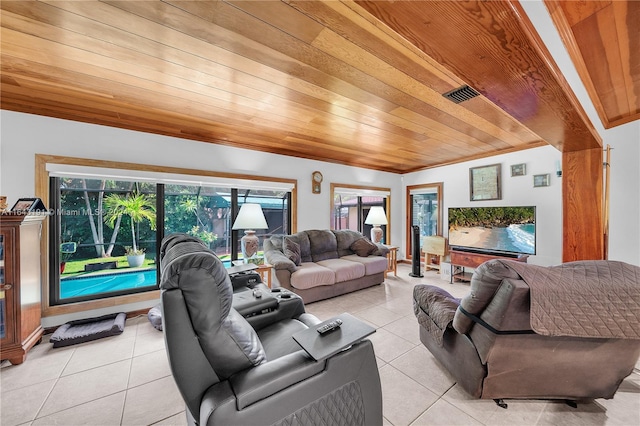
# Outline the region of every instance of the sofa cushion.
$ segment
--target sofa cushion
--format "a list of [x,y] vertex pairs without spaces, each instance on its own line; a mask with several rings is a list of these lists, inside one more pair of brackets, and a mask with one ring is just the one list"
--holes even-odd
[[361,257],[355,254],[347,256],[343,256],[341,259],[362,263],[365,267],[365,275],[371,275],[383,272],[387,270],[388,265],[388,261],[386,257],[372,255],[367,257]]
[[343,282],[363,277],[365,274],[365,266],[361,263],[343,259],[327,259],[316,263],[330,269],[335,272],[335,282]]
[[306,230],[309,239],[311,251],[311,259],[315,262],[327,259],[337,259],[338,257],[336,236],[332,231],[328,230]]
[[283,251],[286,257],[293,261],[296,266],[300,266],[301,262],[301,258],[300,245],[291,238],[286,235],[283,239]]
[[357,255],[361,257],[366,257],[375,252],[378,248],[375,244],[363,237],[355,241],[351,244],[350,249]]
[[295,273],[292,274],[290,281],[292,287],[299,289],[306,289],[322,285],[331,285],[335,283],[335,272],[330,269],[313,262],[302,262]]
[[275,234],[270,237],[264,240],[263,245],[264,251],[272,250],[276,250],[283,251],[283,238],[288,235],[284,234]]
[[363,238],[362,233],[352,230],[346,229],[344,230],[332,230],[336,237],[338,253],[338,257],[342,257],[344,256],[354,254],[350,247],[357,240]]

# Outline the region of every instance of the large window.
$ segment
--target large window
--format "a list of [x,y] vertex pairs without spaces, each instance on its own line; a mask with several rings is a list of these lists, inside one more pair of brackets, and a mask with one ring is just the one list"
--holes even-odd
[[232,229],[234,218],[243,203],[261,204],[269,229],[259,230],[260,239],[275,233],[291,234],[292,182],[266,182],[262,180],[236,179],[229,177],[172,175],[166,172],[155,174],[136,170],[113,170],[51,165],[49,172],[49,185],[48,204],[57,212],[51,218],[49,236],[49,265],[57,265],[49,268],[48,305],[53,306],[146,292],[158,289],[159,274],[157,258],[160,243],[165,236],[177,232],[190,234],[201,239],[228,265],[240,257],[240,232]]
[[[411,247],[413,235],[411,231],[413,226],[418,226],[420,237],[438,235],[442,235],[442,183],[434,183],[432,184],[416,185],[407,187],[407,210],[410,219],[407,225],[407,258],[411,258]],[[420,247],[422,247],[422,238],[420,238]]]
[[[370,209],[374,206],[381,206],[387,213],[387,218],[389,215],[388,210],[390,190],[386,188],[379,188],[355,186],[340,184],[332,184],[331,189],[332,202],[331,219],[331,229],[348,229],[360,232],[369,239],[373,225],[365,223]],[[383,238],[382,243],[389,244],[389,228],[388,224],[380,224],[383,231]]]

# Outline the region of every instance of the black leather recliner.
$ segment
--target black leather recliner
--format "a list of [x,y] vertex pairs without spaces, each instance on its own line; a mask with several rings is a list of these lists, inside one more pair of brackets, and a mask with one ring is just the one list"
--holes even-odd
[[321,323],[316,317],[295,308],[293,317],[284,318],[280,315],[271,315],[250,323],[232,307],[233,291],[227,271],[214,253],[199,242],[188,239],[181,241],[173,235],[169,244],[163,244],[160,261],[164,336],[170,365],[174,378],[186,404],[188,424],[227,425],[317,425],[334,424],[357,425],[382,425],[382,401],[380,380],[372,344],[369,340],[360,340],[348,349],[326,359],[315,362],[293,339],[292,334]]

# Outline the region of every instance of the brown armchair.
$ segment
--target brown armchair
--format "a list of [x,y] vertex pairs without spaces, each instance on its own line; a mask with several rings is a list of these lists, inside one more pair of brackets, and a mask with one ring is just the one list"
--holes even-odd
[[436,286],[419,285],[414,288],[414,310],[420,326],[420,340],[467,392],[477,398],[495,399],[503,407],[502,398],[578,400],[596,398],[612,398],[623,379],[632,372],[640,354],[640,268],[623,262],[601,261],[573,262],[554,267],[544,267],[511,261],[493,260],[483,264],[475,270],[470,286],[470,293],[460,300]]

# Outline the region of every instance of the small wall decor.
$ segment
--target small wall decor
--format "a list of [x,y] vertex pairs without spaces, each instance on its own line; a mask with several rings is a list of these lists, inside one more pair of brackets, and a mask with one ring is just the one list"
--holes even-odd
[[550,185],[550,174],[538,174],[540,175],[535,175],[533,176],[534,182],[534,187],[545,187]]
[[511,165],[511,175],[512,177],[517,176],[522,176],[526,175],[526,163],[523,163],[519,164]]
[[491,165],[472,168],[469,169],[470,189],[470,201],[487,200],[496,200],[501,199],[501,164],[495,164]]
[[312,174],[312,193],[317,194],[321,193],[321,184],[323,180],[323,176],[321,172],[319,171],[314,171]]

